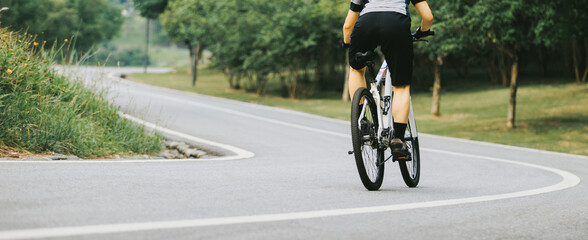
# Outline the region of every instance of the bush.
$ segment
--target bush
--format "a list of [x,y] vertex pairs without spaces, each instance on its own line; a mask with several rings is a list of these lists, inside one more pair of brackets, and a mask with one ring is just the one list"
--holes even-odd
[[72,154],[82,157],[97,157],[115,154],[150,154],[158,151],[162,141],[161,137],[148,134],[141,128],[132,124],[117,114],[118,109],[110,104],[98,94],[86,89],[80,83],[71,81],[55,72],[53,59],[62,53],[54,48],[46,50],[43,43],[39,43],[30,35],[13,32],[0,28],[0,145],[36,152],[51,151],[64,154]]

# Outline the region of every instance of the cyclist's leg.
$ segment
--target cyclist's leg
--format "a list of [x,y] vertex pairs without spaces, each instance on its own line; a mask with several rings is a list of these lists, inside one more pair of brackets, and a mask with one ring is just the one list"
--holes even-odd
[[357,53],[362,52],[373,51],[377,46],[377,37],[378,31],[376,23],[378,19],[376,15],[371,13],[369,13],[359,17],[359,18],[355,25],[351,35],[351,39],[349,51],[350,70],[349,79],[349,92],[352,100],[354,94],[359,87],[366,87],[365,74],[365,63],[358,62],[355,57]]
[[365,74],[365,67],[359,70],[357,70],[352,67],[350,67],[349,82],[348,84],[349,88],[349,92],[351,99],[353,99],[354,93],[361,87],[366,87]]
[[410,106],[410,86],[412,75],[412,67],[413,55],[412,42],[410,32],[410,18],[405,15],[397,13],[388,13],[385,20],[386,24],[381,33],[381,40],[382,50],[386,58],[391,76],[394,93],[392,104],[392,113],[394,121],[394,139],[392,139],[390,146],[394,152],[401,152],[400,149],[406,149],[406,145],[402,142],[408,121],[408,114]]
[[393,134],[395,139],[403,139],[408,122],[408,118],[410,105],[410,85],[403,86],[393,86],[394,92],[392,103],[392,114],[394,121],[393,125],[394,129],[394,133]]
[[393,86],[394,95],[392,102],[392,114],[394,122],[406,124],[408,123],[408,119],[410,103],[410,85],[405,85],[403,86]]

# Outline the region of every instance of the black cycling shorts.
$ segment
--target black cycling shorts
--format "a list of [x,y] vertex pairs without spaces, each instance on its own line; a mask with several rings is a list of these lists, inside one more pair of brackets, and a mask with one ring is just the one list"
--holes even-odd
[[410,17],[401,13],[391,12],[371,12],[360,16],[355,25],[351,35],[351,39],[349,51],[350,66],[355,69],[359,70],[365,67],[365,63],[358,62],[354,56],[359,52],[373,51],[379,45],[385,57],[391,76],[393,86],[401,86],[410,85],[412,77],[413,57],[413,44],[410,31],[411,23]]

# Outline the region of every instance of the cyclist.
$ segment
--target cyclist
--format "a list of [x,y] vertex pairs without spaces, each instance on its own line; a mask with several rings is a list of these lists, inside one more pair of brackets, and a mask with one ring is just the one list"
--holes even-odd
[[[352,98],[356,90],[361,87],[366,87],[365,76],[365,64],[356,59],[356,53],[372,51],[379,45],[386,59],[391,77],[394,93],[392,103],[392,114],[394,121],[393,126],[394,130],[393,137],[389,142],[389,146],[396,157],[403,157],[408,154],[407,147],[403,140],[408,121],[410,101],[410,86],[412,75],[413,53],[413,44],[411,34],[411,22],[408,10],[408,0],[351,0],[351,5],[343,27],[344,45],[349,48],[350,73],[349,78],[349,92]],[[422,18],[421,26],[417,30],[418,35],[429,31],[433,21],[433,16],[426,0],[410,0]]]

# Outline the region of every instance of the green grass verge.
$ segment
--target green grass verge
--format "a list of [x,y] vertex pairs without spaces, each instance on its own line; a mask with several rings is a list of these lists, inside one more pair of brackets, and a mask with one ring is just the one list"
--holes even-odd
[[[551,85],[531,85],[519,87],[517,102],[517,129],[506,129],[506,120],[509,89],[503,88],[483,89],[442,93],[441,106],[442,117],[435,117],[430,114],[431,96],[427,93],[413,94],[413,103],[420,132],[531,148],[583,155],[588,155],[588,84],[553,84]],[[192,87],[190,77],[186,72],[181,69],[177,72],[165,74],[136,74],[129,76],[131,80],[178,90],[186,91],[255,103],[291,109],[338,119],[349,120],[350,103],[341,102],[339,94],[330,94],[331,98],[300,100],[294,100],[273,96],[260,97],[253,93],[230,89],[226,77],[221,73],[206,69],[200,71],[196,89]]]
[[57,74],[54,70],[53,60],[57,54],[61,54],[59,50],[44,48],[43,44],[35,42],[33,36],[12,32],[1,28],[0,43],[0,147],[11,147],[38,153],[50,151],[65,154],[73,154],[83,158],[108,156],[115,154],[150,154],[160,151],[162,138],[156,135],[146,133],[143,129],[128,122],[117,114],[117,108],[109,104],[99,94],[86,89],[80,84]]

